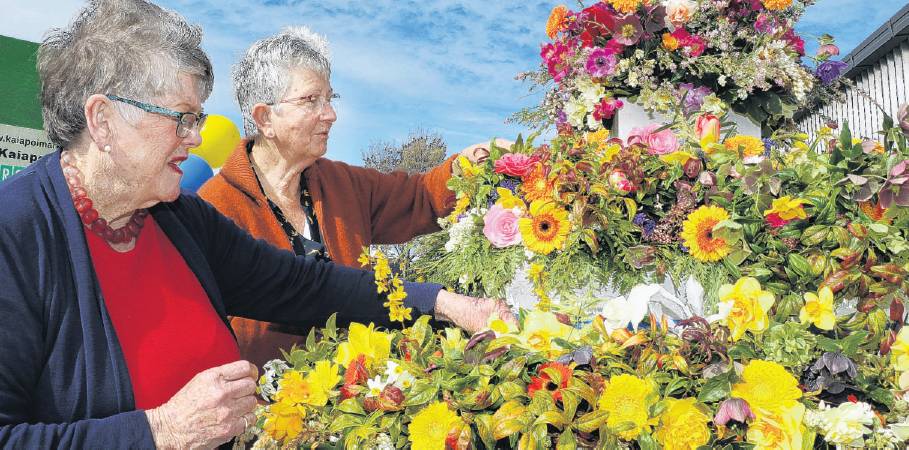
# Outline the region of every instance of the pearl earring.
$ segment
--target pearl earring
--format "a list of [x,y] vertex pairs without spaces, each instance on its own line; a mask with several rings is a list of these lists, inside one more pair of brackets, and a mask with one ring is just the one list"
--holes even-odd
[[109,153],[111,150],[111,145],[107,144],[103,146],[102,151],[106,153]]

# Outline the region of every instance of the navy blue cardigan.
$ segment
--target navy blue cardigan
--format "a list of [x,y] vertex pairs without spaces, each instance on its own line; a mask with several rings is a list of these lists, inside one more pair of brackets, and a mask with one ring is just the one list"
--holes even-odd
[[[0,184],[0,406],[0,447],[25,448],[153,448],[154,444],[145,413],[135,410],[132,388],[122,351],[100,292],[81,225],[59,165],[60,152],[52,153]],[[218,313],[229,327],[227,315],[292,324],[302,321],[324,320],[335,311],[341,324],[356,321],[390,325],[369,273],[301,257],[255,240],[199,198],[182,194],[175,202],[156,205],[150,212],[196,275]],[[431,313],[440,286],[406,284],[409,303],[423,313]]]

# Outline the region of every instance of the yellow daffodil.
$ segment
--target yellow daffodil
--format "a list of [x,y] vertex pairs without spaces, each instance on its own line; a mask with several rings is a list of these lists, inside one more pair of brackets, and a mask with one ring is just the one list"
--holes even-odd
[[898,371],[909,371],[909,327],[904,327],[900,329],[894,342],[891,346],[891,359],[894,369]]
[[659,158],[663,161],[669,164],[675,164],[684,165],[688,160],[697,158],[696,156],[689,152],[680,150],[668,154],[662,155]]
[[756,278],[744,277],[738,280],[735,285],[723,284],[718,291],[720,301],[719,308],[722,323],[730,329],[733,341],[739,340],[747,331],[760,332],[766,329],[769,325],[767,312],[774,303],[775,299],[772,293],[762,290],[760,284]]
[[755,445],[753,450],[803,450],[803,436],[805,429],[803,422],[803,417],[805,413],[805,406],[800,403],[796,403],[781,410],[778,414],[768,415],[760,415],[748,426],[747,437],[748,442]]
[[553,313],[535,310],[527,314],[524,322],[524,326],[519,336],[524,346],[531,350],[540,352],[550,356],[554,355],[562,348],[551,340],[555,338],[568,339],[574,330],[572,327],[558,321],[557,317]]
[[816,327],[823,330],[831,330],[835,327],[836,321],[833,302],[833,292],[829,287],[825,286],[818,291],[818,295],[811,293],[804,293],[805,304],[800,311],[800,319],[801,323],[805,323],[810,322]]
[[807,214],[803,207],[804,200],[795,198],[795,199],[787,195],[773,200],[771,208],[764,211],[764,216],[772,214],[777,214],[782,219],[788,221],[796,219],[807,219]]
[[367,368],[377,361],[388,358],[392,335],[379,331],[374,330],[374,324],[370,323],[368,327],[359,323],[351,323],[349,330],[348,341],[341,343],[338,347],[334,361],[338,364],[345,367],[360,354],[364,355],[366,358],[365,364]]

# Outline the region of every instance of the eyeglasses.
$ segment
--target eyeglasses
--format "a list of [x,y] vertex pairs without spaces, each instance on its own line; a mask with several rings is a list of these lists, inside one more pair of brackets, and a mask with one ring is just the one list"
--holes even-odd
[[339,93],[331,93],[328,97],[324,97],[317,95],[311,95],[286,99],[268,105],[284,104],[285,103],[300,107],[305,113],[309,114],[320,113],[324,111],[326,106],[331,107],[336,110],[337,109],[338,101],[341,97]]
[[111,100],[129,104],[150,113],[162,115],[176,120],[178,124],[176,128],[176,135],[181,138],[187,137],[191,131],[195,130],[203,126],[207,117],[205,113],[180,112],[138,101],[114,95],[107,94],[107,98]]

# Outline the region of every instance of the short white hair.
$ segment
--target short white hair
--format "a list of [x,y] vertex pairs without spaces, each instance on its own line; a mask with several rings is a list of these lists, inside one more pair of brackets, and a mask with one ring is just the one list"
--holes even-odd
[[271,104],[278,102],[289,87],[292,72],[299,69],[313,70],[329,80],[331,71],[329,46],[326,38],[304,26],[287,27],[276,35],[254,42],[239,61],[233,67],[232,74],[234,90],[243,118],[244,130],[247,137],[254,137],[257,133],[257,128],[252,116],[252,107],[258,103]]

